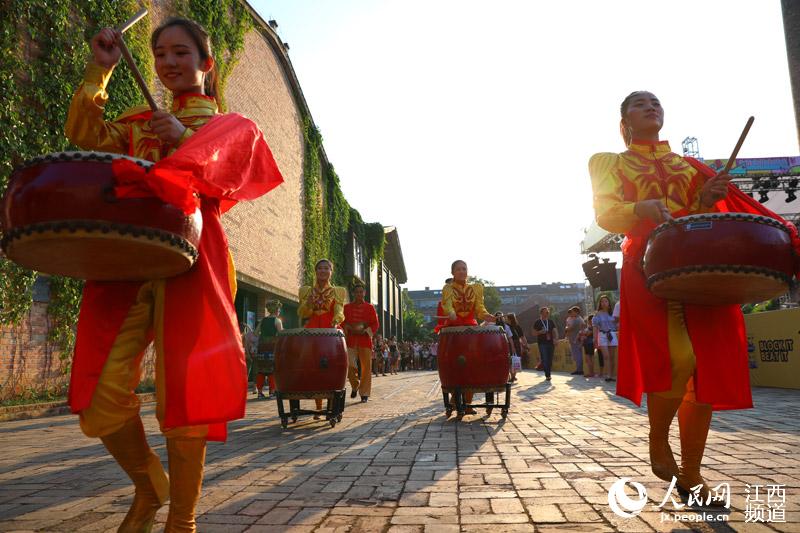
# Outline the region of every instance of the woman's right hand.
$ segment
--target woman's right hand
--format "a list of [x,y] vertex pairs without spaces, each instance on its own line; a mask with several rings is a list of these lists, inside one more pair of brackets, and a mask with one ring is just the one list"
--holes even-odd
[[118,63],[121,56],[121,51],[117,43],[117,39],[122,35],[116,30],[108,27],[103,29],[97,34],[90,41],[94,62],[108,69],[112,68]]
[[645,218],[651,220],[657,224],[673,220],[673,218],[665,204],[661,199],[652,199],[637,202],[634,206],[634,213],[641,218]]

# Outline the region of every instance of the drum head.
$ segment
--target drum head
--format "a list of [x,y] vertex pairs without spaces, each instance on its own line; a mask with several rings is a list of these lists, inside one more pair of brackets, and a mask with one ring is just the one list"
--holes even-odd
[[772,299],[788,292],[790,288],[786,279],[778,271],[773,275],[761,273],[726,271],[712,271],[708,272],[692,272],[669,275],[650,283],[650,290],[656,297],[698,305],[738,305],[746,303],[757,303]]
[[196,259],[197,251],[190,245],[173,244],[156,236],[135,236],[111,230],[105,232],[80,230],[72,231],[55,231],[51,230],[17,234],[6,242],[5,251],[8,258],[21,266],[49,274],[98,281],[135,281],[173,277],[189,270]]

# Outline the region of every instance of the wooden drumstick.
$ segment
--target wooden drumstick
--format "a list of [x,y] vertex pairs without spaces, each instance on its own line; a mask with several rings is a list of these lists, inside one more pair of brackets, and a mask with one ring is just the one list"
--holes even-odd
[[734,163],[739,151],[742,146],[745,139],[748,134],[751,127],[754,121],[754,117],[750,116],[744,128],[736,145],[721,174],[725,174],[730,171]]
[[152,111],[157,111],[158,107],[149,90],[145,81],[136,65],[134,60],[122,37],[121,33],[129,28],[139,20],[147,13],[147,9],[143,9],[119,27],[120,35],[117,40],[117,44],[121,51],[123,57],[128,66],[131,70],[138,85],[149,105]]
[[129,29],[137,22],[145,16],[147,15],[148,11],[146,8],[142,8],[134,15],[124,23],[116,29],[121,33],[123,33]]

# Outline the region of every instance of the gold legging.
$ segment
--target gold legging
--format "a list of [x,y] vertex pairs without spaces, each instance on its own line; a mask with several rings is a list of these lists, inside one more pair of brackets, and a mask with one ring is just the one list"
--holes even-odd
[[686,400],[695,401],[694,393],[693,376],[696,366],[696,359],[686,325],[682,303],[669,300],[667,308],[669,349],[672,375],[672,388],[668,391],[653,393],[664,398],[674,399],[686,396]]
[[207,425],[165,428],[163,422],[165,415],[165,356],[163,346],[163,318],[165,287],[165,280],[146,281],[140,288],[136,298],[121,326],[102,371],[89,407],[79,413],[81,430],[89,437],[104,437],[117,431],[130,419],[139,415],[140,402],[134,391],[139,383],[141,375],[141,363],[145,349],[149,343],[151,330],[153,331],[156,353],[156,414],[162,432],[168,437],[198,438],[207,436],[208,429]]

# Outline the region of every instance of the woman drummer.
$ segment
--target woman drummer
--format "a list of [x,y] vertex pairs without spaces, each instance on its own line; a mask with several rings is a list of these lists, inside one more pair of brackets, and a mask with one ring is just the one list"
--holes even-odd
[[[699,473],[713,409],[739,409],[752,407],[742,314],[738,309],[707,307],[707,311],[696,312],[689,306],[656,298],[646,289],[641,262],[649,234],[656,225],[679,216],[717,211],[715,204],[727,196],[730,175],[711,173],[698,162],[673,154],[667,141],[660,140],[659,133],[663,124],[664,112],[658,97],[646,91],[637,91],[627,96],[621,104],[620,130],[627,148],[623,153],[597,153],[589,161],[597,223],[607,231],[626,234],[622,273],[618,379],[617,393],[640,405],[642,392],[646,392],[650,427],[649,448],[652,471],[661,479],[669,481],[676,476],[679,489],[687,492],[700,485],[700,495],[707,500],[710,491]],[[668,442],[669,428],[677,412],[680,430],[681,464],[677,465]],[[738,332],[724,341],[714,334],[722,330]]]
[[[478,326],[478,319],[493,323],[496,319],[485,307],[483,298],[484,288],[481,283],[468,283],[468,268],[466,262],[462,260],[456,260],[451,265],[452,281],[443,286],[441,304],[444,315],[448,317],[442,327],[463,326]],[[473,392],[465,392],[465,403],[470,404],[472,400]],[[474,409],[469,408],[465,414],[475,414]]]
[[[344,306],[347,302],[347,291],[344,287],[333,286],[330,282],[334,267],[332,262],[327,259],[320,259],[315,265],[315,285],[301,287],[299,294],[299,303],[298,314],[301,320],[305,320],[304,328],[338,328],[345,318],[344,311]],[[317,411],[322,410],[322,399],[318,397],[315,401]],[[319,419],[319,415],[315,415],[313,419]]]
[[[98,437],[135,484],[135,496],[119,531],[150,531],[156,512],[168,498],[170,502],[165,531],[195,531],[195,505],[200,495],[207,440],[225,440],[227,421],[243,417],[247,385],[244,353],[238,339],[233,296],[237,282],[219,217],[239,199],[258,197],[283,181],[260,131],[254,123],[238,115],[218,115],[216,72],[208,34],[199,24],[186,19],[170,18],[155,30],[150,41],[159,80],[172,94],[172,110],[152,111],[145,107],[130,109],[113,121],[104,121],[104,107],[109,97],[106,88],[121,55],[119,31],[105,27],[91,41],[93,58],[86,68],[83,81],[73,96],[64,132],[71,142],[83,149],[118,153],[158,162],[148,178],[137,165],[128,166],[127,183],[141,195],[161,196],[165,191],[156,184],[169,181],[177,197],[188,198],[193,212],[198,206],[204,222],[197,263],[187,274],[143,282],[87,282],[83,293],[70,386],[70,403],[86,436]],[[170,477],[168,481],[158,456],[148,446],[139,412],[139,401],[134,391],[139,380],[142,352],[152,339],[156,349],[157,419],[166,438]],[[216,161],[196,160],[212,143]],[[182,161],[182,174],[175,180],[174,161]],[[226,168],[224,183],[219,183],[219,166]]]

